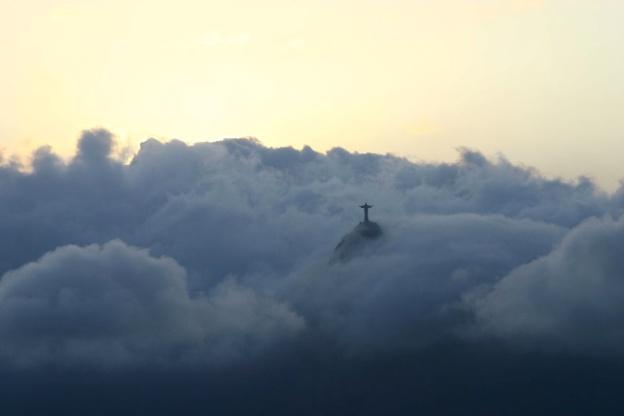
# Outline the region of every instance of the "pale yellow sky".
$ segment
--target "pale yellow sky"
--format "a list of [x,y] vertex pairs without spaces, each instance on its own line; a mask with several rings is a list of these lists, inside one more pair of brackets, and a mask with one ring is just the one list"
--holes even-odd
[[101,126],[113,130],[124,144],[135,145],[150,136],[166,139],[177,137],[189,142],[227,137],[254,136],[271,146],[308,144],[322,151],[337,145],[359,151],[390,152],[417,160],[455,160],[457,147],[467,146],[491,155],[501,152],[514,162],[535,166],[547,174],[571,177],[586,173],[612,191],[624,172],[619,156],[624,153],[624,46],[624,3],[620,0],[235,0],[122,1],[118,0],[0,0],[0,147],[5,155],[24,153],[46,142],[65,155],[71,154],[81,129]]

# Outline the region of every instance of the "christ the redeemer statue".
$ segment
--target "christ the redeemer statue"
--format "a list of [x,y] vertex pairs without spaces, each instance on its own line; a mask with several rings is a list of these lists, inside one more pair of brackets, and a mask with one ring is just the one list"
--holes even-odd
[[368,211],[369,209],[373,207],[374,206],[367,204],[369,203],[365,203],[365,204],[360,206],[364,211],[364,222],[367,223],[369,222]]

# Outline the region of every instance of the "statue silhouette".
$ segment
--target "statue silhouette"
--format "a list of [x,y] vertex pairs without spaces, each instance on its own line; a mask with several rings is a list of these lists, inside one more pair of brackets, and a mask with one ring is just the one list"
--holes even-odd
[[374,206],[367,204],[369,203],[365,203],[365,204],[360,206],[364,211],[364,222],[368,223],[369,221],[368,210]]

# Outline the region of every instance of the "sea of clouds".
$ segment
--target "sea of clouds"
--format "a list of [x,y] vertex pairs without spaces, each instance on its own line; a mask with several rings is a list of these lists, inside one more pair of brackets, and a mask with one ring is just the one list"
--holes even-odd
[[[624,352],[624,190],[607,195],[586,178],[570,181],[545,178],[533,169],[512,164],[502,157],[490,159],[475,151],[461,150],[456,163],[418,163],[390,155],[352,153],[337,147],[323,155],[310,149],[269,148],[250,138],[189,145],[177,140],[166,143],[148,139],[128,163],[114,156],[115,139],[105,130],[90,130],[82,134],[75,157],[65,162],[46,147],[33,154],[31,170],[9,160],[0,167],[0,366],[13,369],[54,368],[88,368],[100,371],[124,371],[129,368],[160,368],[166,371],[203,368],[208,371],[259,365],[292,353],[373,362],[391,357],[411,356],[443,344],[478,349],[498,345],[520,353],[569,354],[585,357],[621,357]],[[361,220],[360,203],[372,203],[371,218],[382,226],[384,234],[344,262],[330,262],[335,244]]]

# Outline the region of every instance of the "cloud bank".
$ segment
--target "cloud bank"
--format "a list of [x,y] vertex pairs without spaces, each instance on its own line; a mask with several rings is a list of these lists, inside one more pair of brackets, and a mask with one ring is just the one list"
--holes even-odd
[[[4,165],[0,172],[2,253],[0,257],[0,308],[5,316],[0,322],[5,351],[16,361],[51,359],[98,363],[142,360],[153,355],[156,362],[173,354],[211,357],[215,349],[205,343],[237,343],[235,337],[248,337],[249,347],[303,330],[306,322],[352,350],[412,348],[461,331],[468,322],[505,337],[549,336],[564,348],[572,348],[568,334],[576,333],[580,323],[607,314],[610,318],[603,332],[589,322],[584,329],[593,333],[591,344],[621,345],[618,281],[621,271],[618,239],[624,229],[618,219],[622,208],[619,198],[606,195],[585,178],[572,182],[543,178],[536,172],[501,159],[490,161],[475,151],[462,150],[457,164],[418,164],[392,156],[350,153],[338,147],[323,155],[310,149],[266,148],[256,141],[239,139],[190,146],[178,141],[163,143],[148,139],[128,165],[112,157],[113,138],[105,129],[84,132],[75,157],[65,164],[47,148],[33,154],[32,171],[25,173],[13,165]],[[358,202],[375,198],[377,202],[371,214],[384,227],[383,239],[371,243],[368,251],[345,264],[328,264],[333,246],[359,221]],[[229,313],[232,323],[218,321]],[[241,308],[226,313],[218,308]]]
[[[31,171],[9,162],[0,168],[0,368],[87,368],[107,371],[134,368],[191,369],[270,368],[288,357],[325,358],[339,366],[354,361],[368,365],[404,357],[415,360],[442,346],[487,351],[497,344],[518,352],[621,357],[624,350],[624,264],[622,260],[624,190],[608,196],[585,177],[574,181],[545,178],[535,171],[500,158],[490,159],[475,151],[461,149],[457,163],[415,163],[396,156],[352,153],[338,147],[322,155],[312,149],[269,148],[250,138],[189,145],[177,140],[165,143],[147,139],[128,164],[113,157],[114,137],[103,129],[83,132],[75,157],[65,163],[47,147],[33,154]],[[382,226],[384,234],[349,253],[348,261],[332,262],[333,248],[362,219],[358,204],[372,202],[371,218]]]

